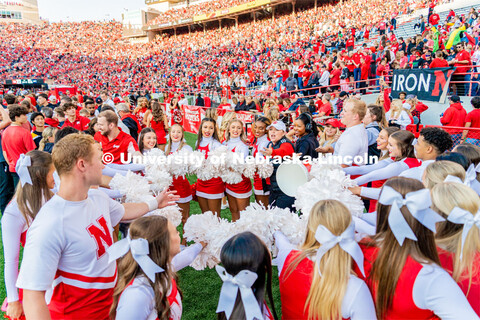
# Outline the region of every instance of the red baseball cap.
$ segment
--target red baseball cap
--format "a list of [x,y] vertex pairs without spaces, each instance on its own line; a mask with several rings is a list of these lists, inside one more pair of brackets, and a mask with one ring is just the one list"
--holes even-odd
[[325,124],[328,125],[330,125],[337,128],[342,127],[343,127],[343,125],[340,120],[333,118],[331,118],[327,120]]

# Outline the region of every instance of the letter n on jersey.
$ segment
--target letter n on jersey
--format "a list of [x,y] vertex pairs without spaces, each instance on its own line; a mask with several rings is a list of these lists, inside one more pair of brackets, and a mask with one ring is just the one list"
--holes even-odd
[[87,227],[87,230],[91,237],[95,240],[97,247],[97,259],[98,259],[105,254],[107,248],[113,244],[113,240],[111,235],[105,218],[102,216],[95,221],[100,225],[100,229],[96,224],[92,224]]

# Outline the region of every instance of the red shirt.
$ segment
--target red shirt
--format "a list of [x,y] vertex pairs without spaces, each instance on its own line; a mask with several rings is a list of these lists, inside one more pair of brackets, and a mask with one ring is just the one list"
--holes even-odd
[[101,144],[104,154],[109,153],[113,155],[113,161],[110,163],[122,164],[121,159],[121,154],[124,154],[123,159],[128,159],[127,154],[129,145],[132,144],[135,150],[135,151],[139,151],[138,145],[132,137],[124,132],[119,128],[120,131],[116,138],[115,138],[110,141],[107,136],[102,135],[101,132],[97,132],[94,137],[95,140]]
[[355,39],[351,38],[349,39],[348,39],[346,43],[346,47],[354,47],[354,40]]
[[319,107],[317,111],[319,112],[317,113],[325,112],[324,116],[329,116],[331,112],[331,105],[328,101],[327,103],[322,103]]
[[330,79],[330,83],[331,85],[335,85],[340,83],[341,70],[339,69],[333,69],[331,73],[332,78]]
[[361,80],[367,80],[369,75],[370,68],[370,64],[365,63],[361,65]]
[[90,121],[88,118],[81,116],[77,116],[73,123],[67,118],[66,118],[62,128],[68,127],[72,127],[80,131],[83,131],[88,129],[88,126]]
[[430,24],[435,26],[436,25],[437,25],[440,19],[439,15],[436,13],[435,13],[430,16],[430,21],[429,19]]
[[[468,113],[466,117],[465,122],[470,122],[472,128],[480,128],[480,109],[474,109],[474,110]],[[480,139],[479,135],[480,131],[474,131],[470,132],[469,130],[468,135],[468,137],[471,138]]]
[[448,67],[448,63],[445,59],[435,58],[434,58],[429,67],[432,68],[441,68]]
[[16,164],[21,154],[25,154],[31,150],[35,150],[36,146],[33,140],[30,132],[21,126],[11,125],[5,129],[2,134],[2,149],[6,154],[8,159],[10,172],[16,172],[15,169]]
[[[466,116],[466,112],[461,103],[454,103],[450,105],[450,106],[444,113],[443,117],[439,120],[444,126],[463,127],[464,127],[465,123]],[[463,131],[453,130],[449,130],[449,134],[459,133]]]
[[468,64],[462,64],[456,63],[453,65],[457,68],[456,69],[454,72],[454,74],[462,73],[466,73],[470,68],[464,66],[468,66],[472,64],[471,61],[471,55],[465,50],[463,50],[457,54],[455,59],[458,61],[462,61],[467,60],[468,62]]

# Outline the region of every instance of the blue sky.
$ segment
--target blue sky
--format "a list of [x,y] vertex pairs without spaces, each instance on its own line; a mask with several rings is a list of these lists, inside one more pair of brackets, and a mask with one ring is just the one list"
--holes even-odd
[[121,15],[124,11],[124,8],[131,10],[141,8],[145,6],[144,0],[38,0],[39,16],[52,22],[65,21],[104,20],[109,20],[114,19],[121,22]]

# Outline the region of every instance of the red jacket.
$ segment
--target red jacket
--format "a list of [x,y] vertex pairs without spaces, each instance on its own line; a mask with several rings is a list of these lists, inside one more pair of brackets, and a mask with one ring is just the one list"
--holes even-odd
[[[441,117],[440,122],[445,126],[464,127],[465,125],[466,113],[467,115],[466,111],[461,104],[462,103],[454,103],[450,105],[450,106],[444,113],[443,117]],[[453,132],[453,131],[449,133],[459,133],[457,132]]]

